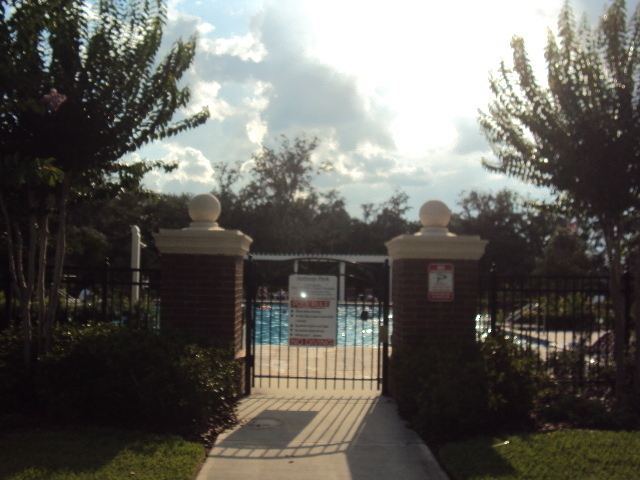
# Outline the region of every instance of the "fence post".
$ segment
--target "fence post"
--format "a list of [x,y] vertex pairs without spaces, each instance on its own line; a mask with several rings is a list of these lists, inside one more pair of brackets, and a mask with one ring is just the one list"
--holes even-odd
[[245,355],[246,359],[245,368],[245,395],[251,394],[252,385],[253,369],[255,364],[254,349],[254,334],[255,328],[254,305],[254,301],[256,293],[255,286],[255,276],[253,258],[249,253],[246,265],[246,270],[245,315],[246,328],[245,329]]
[[630,319],[631,315],[631,308],[633,300],[632,295],[633,295],[632,284],[632,276],[629,270],[625,269],[622,278],[622,286],[624,298],[624,347],[625,354],[629,347],[630,333],[629,325],[631,325]]
[[490,326],[490,334],[493,336],[497,335],[496,327],[497,317],[497,292],[498,274],[497,269],[495,263],[491,267],[490,271],[489,292],[489,304]]
[[137,309],[139,301],[140,289],[140,280],[141,276],[140,272],[141,264],[140,258],[141,254],[141,235],[139,227],[135,225],[131,227],[131,262],[130,262],[132,274],[132,281],[130,303],[130,309],[132,313]]
[[9,266],[7,263],[7,269],[2,271],[0,274],[3,280],[2,284],[2,288],[5,294],[5,302],[4,315],[0,324],[0,331],[4,330],[4,329],[9,327],[11,323],[12,305],[12,278]]
[[389,320],[390,288],[390,268],[389,259],[386,259],[384,265],[383,271],[384,279],[383,320],[383,330],[384,336],[382,339],[382,395],[386,396],[390,396],[389,381],[389,334]]
[[102,296],[101,294],[102,302],[102,313],[101,311],[103,321],[108,321],[108,291],[109,275],[109,271],[110,265],[109,258],[105,258],[102,279]]

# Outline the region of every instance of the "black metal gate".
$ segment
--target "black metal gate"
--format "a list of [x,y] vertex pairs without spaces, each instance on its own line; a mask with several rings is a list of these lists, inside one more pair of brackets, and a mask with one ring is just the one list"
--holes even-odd
[[[389,264],[368,264],[321,257],[289,258],[285,260],[253,260],[250,256],[246,270],[246,316],[247,320],[246,345],[250,368],[247,372],[246,387],[248,394],[253,386],[283,388],[350,388],[377,389],[387,394],[389,342]],[[336,276],[337,322],[336,341],[334,346],[290,346],[290,304],[288,288],[290,275],[320,275],[324,278]]]

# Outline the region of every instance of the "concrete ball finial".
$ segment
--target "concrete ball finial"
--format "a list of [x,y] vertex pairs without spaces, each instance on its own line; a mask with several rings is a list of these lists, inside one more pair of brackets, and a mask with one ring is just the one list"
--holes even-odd
[[451,211],[445,203],[439,200],[430,200],[425,203],[422,206],[419,214],[421,223],[423,226],[422,230],[418,235],[441,235],[454,236],[453,234],[449,233],[447,227],[450,221],[451,215]]
[[218,199],[213,194],[201,194],[193,197],[189,204],[188,209],[189,214],[192,221],[192,226],[217,226],[216,222],[221,212],[221,205]]
[[423,204],[420,210],[420,220],[423,226],[428,227],[447,227],[450,221],[451,216],[451,212],[445,203],[439,200],[430,200]]

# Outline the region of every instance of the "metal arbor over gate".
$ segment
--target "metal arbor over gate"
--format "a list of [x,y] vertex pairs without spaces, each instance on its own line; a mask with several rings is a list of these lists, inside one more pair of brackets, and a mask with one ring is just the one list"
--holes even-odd
[[360,388],[379,389],[386,395],[389,348],[389,296],[389,263],[369,264],[322,257],[286,257],[258,261],[249,256],[246,266],[246,346],[250,367],[247,371],[246,386],[248,392],[255,386],[290,388]]

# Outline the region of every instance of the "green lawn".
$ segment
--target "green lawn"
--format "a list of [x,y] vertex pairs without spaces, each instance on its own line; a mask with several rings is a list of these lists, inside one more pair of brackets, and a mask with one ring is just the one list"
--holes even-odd
[[205,450],[203,445],[186,441],[179,437],[126,431],[108,428],[80,428],[71,430],[16,434],[0,436],[0,479],[7,480],[110,480],[128,478],[142,480],[191,480],[205,457]]
[[627,480],[640,479],[640,432],[626,432],[575,430],[512,436],[503,438],[483,438],[445,445],[439,452],[441,461],[455,480],[484,480],[495,479],[504,480],[587,479],[610,480],[616,479]]

